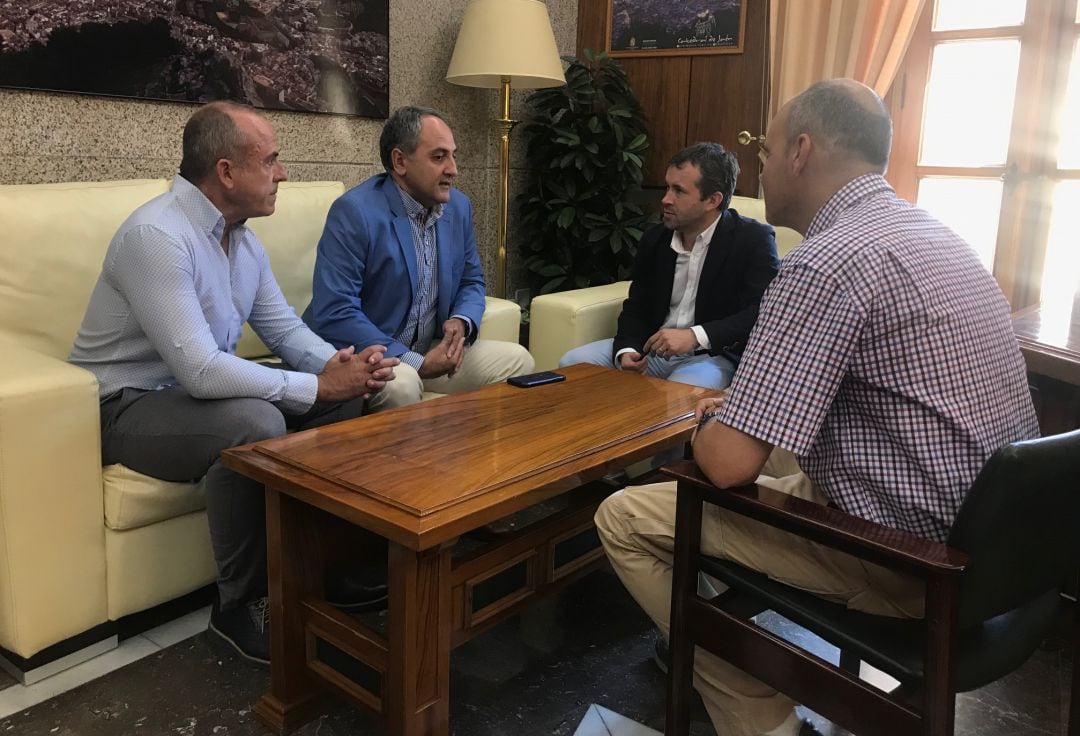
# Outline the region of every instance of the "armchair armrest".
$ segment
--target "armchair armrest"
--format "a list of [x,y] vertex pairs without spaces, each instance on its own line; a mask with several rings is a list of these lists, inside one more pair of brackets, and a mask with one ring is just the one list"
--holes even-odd
[[748,485],[736,488],[722,489],[715,487],[692,461],[678,461],[662,468],[663,473],[694,489],[705,501],[772,526],[893,569],[901,569],[923,577],[930,575],[954,575],[962,573],[970,563],[968,555],[943,544],[924,539],[908,532],[888,527],[824,506],[758,485]]
[[531,311],[529,349],[535,360],[537,370],[550,370],[556,368],[562,356],[570,349],[598,340],[614,337],[623,302],[627,297],[630,281],[537,296],[531,301]]
[[0,646],[20,656],[29,657],[48,645],[84,631],[106,620],[105,562],[98,391],[95,377],[85,370],[9,341],[0,344],[5,359],[0,364]]
[[499,340],[516,343],[519,341],[521,320],[521,308],[517,303],[509,300],[488,296],[485,299],[485,309],[481,324],[478,331],[478,338],[493,340]]

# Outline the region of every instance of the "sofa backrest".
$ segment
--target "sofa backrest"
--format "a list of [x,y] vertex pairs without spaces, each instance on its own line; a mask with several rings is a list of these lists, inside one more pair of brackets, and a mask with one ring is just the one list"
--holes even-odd
[[168,181],[161,179],[82,183],[0,185],[0,337],[8,338],[26,347],[59,358],[66,358],[82,319],[89,296],[98,276],[109,242],[119,226],[135,208],[144,202],[167,191]]
[[[59,358],[66,358],[82,319],[92,289],[98,277],[107,247],[118,227],[137,206],[169,190],[169,179],[22,185],[0,185],[0,317],[0,338],[13,340],[29,348]],[[345,190],[341,182],[285,182],[280,185],[275,215],[251,220],[250,224],[265,245],[285,296],[295,309],[303,310],[310,299],[312,269],[316,247],[329,206]],[[238,352],[248,357],[267,353],[254,334],[243,337]]]
[[[761,222],[766,222],[764,199],[737,196],[732,196],[730,206],[744,216],[752,218]],[[791,228],[774,226],[779,256],[782,258],[803,240],[803,236]]]
[[[313,271],[317,247],[330,205],[346,190],[340,181],[320,181],[315,182],[285,182],[280,185],[274,214],[269,217],[251,219],[249,224],[264,246],[269,256],[274,274],[288,302],[300,314],[311,300]],[[250,358],[268,355],[269,351],[246,324],[237,349],[237,355]]]

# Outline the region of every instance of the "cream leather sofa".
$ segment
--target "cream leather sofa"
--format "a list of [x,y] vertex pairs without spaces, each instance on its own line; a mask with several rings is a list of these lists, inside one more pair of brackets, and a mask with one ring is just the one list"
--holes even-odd
[[[536,370],[551,370],[557,367],[560,359],[569,349],[594,341],[614,337],[616,330],[618,317],[629,290],[629,280],[611,284],[538,296],[532,299],[531,311],[529,345],[536,364]],[[764,200],[734,195],[730,206],[743,215],[765,223]],[[775,229],[779,255],[783,257],[802,241],[802,236],[792,229],[781,227]]]
[[[0,453],[0,640],[6,668],[28,683],[116,645],[117,620],[198,589],[214,581],[215,571],[200,484],[165,483],[117,465],[101,466],[98,396],[94,375],[65,362],[113,232],[135,207],[168,189],[167,179],[106,182],[0,186]],[[340,182],[282,183],[274,216],[250,221],[266,248],[284,293],[294,307],[302,310],[309,300],[315,249],[329,205],[345,190]],[[521,312],[515,303],[489,298],[480,336],[517,342]],[[253,333],[241,339],[238,353],[254,359],[268,352]]]

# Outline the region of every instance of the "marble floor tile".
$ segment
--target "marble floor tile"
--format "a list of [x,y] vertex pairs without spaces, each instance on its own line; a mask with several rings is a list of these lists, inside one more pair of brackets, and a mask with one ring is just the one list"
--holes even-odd
[[72,690],[86,683],[101,679],[111,673],[152,654],[159,652],[161,648],[153,642],[141,636],[134,636],[122,642],[117,648],[29,686],[15,685],[0,692],[0,719],[15,718],[0,721],[0,734],[6,729],[5,724],[18,721],[20,712]]
[[[664,728],[666,681],[652,661],[655,629],[611,572],[602,569],[455,649],[450,662],[450,733],[459,736],[609,736],[600,726],[616,736],[654,736]],[[27,736],[268,736],[269,731],[253,717],[252,708],[269,687],[269,672],[241,659],[205,627],[198,615],[123,642],[120,649],[29,688],[13,687],[0,691],[0,735]],[[1041,649],[1016,672],[999,682],[957,698],[957,736],[1063,736],[1071,677],[1071,658],[1067,640],[1072,610],[1063,604],[1062,622]],[[296,736],[381,736],[386,733],[380,717],[328,696],[318,717],[297,729]],[[832,660],[836,650],[785,621],[766,617],[769,625]],[[691,736],[716,736],[698,697],[691,706]],[[849,736],[848,732],[807,711],[824,736]],[[180,641],[160,650],[150,637],[159,642]],[[187,639],[192,626],[201,630]]]
[[599,705],[593,704],[589,708],[573,736],[663,736],[658,732]]
[[169,622],[144,632],[143,636],[164,649],[207,630],[210,614],[210,605],[202,608]]

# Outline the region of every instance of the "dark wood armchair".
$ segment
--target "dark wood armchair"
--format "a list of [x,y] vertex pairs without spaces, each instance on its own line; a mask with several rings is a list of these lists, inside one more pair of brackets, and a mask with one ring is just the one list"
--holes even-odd
[[[1080,431],[1009,445],[996,452],[982,469],[965,499],[946,545],[937,543],[758,486],[721,490],[711,485],[692,462],[682,461],[663,470],[679,481],[671,617],[667,726],[665,734],[677,736],[688,734],[694,646],[703,647],[858,735],[897,736],[953,734],[955,693],[982,687],[1019,667],[1043,640],[1058,612],[1061,584],[1076,575],[1080,554]],[[882,565],[921,577],[926,583],[926,615],[924,620],[905,620],[864,614],[790,587],[734,563],[700,554],[702,503],[710,503]],[[841,648],[839,668],[760,628],[749,618],[767,609],[776,612]],[[1068,736],[1080,736],[1080,651],[1074,634],[1074,665]],[[890,694],[858,679],[858,661],[863,660],[902,683]],[[705,572],[731,587],[711,601],[697,596],[697,573]]]

